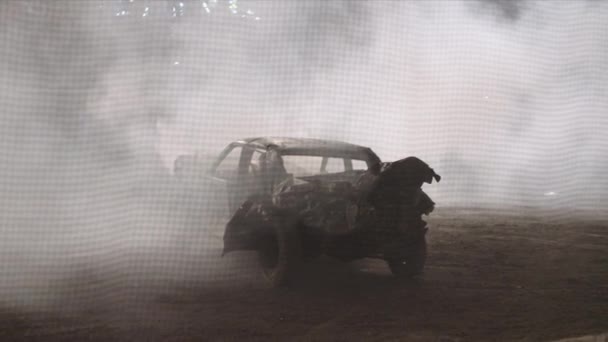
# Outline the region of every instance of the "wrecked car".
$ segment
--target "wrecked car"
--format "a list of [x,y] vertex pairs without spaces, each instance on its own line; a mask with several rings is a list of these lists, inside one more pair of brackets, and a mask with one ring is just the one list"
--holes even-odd
[[267,279],[275,286],[287,285],[297,272],[300,263],[325,255],[347,262],[362,258],[377,258],[385,260],[393,274],[398,277],[412,277],[421,273],[425,265],[427,249],[425,236],[428,228],[422,216],[433,211],[435,203],[421,190],[422,184],[441,179],[426,163],[414,156],[393,162],[384,162],[369,148],[342,142],[300,138],[275,138],[265,137],[240,140],[228,145],[210,169],[210,177],[224,187],[227,198],[226,206],[230,217],[225,229],[223,254],[235,251],[257,251],[259,262]]

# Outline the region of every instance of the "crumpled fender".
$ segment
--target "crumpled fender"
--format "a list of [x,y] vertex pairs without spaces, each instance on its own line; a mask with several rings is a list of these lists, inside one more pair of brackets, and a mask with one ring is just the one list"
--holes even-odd
[[424,191],[420,190],[420,194],[417,205],[419,212],[420,212],[428,216],[430,213],[434,211],[435,207],[435,203]]
[[[438,182],[442,179],[428,164],[416,157],[408,157],[391,163],[387,163],[382,169],[371,186],[366,199],[372,204],[376,205],[382,202],[391,204],[399,199],[405,199],[408,201],[415,202],[417,196],[413,194],[417,193],[424,183],[432,183],[433,179]],[[431,200],[425,194],[425,199]],[[427,203],[435,204],[431,201]]]

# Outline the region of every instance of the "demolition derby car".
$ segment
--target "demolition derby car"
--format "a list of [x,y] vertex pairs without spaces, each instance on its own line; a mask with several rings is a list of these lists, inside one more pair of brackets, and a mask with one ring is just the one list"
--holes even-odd
[[226,196],[226,204],[230,217],[224,232],[224,253],[247,250],[257,252],[260,264],[267,279],[275,286],[287,285],[298,270],[299,263],[324,255],[330,256],[346,262],[362,258],[379,258],[385,260],[395,276],[410,277],[420,274],[425,264],[427,249],[425,237],[427,226],[421,216],[434,210],[434,202],[422,191],[421,186],[441,178],[427,164],[414,156],[394,162],[384,162],[369,148],[342,142],[299,138],[275,138],[265,137],[245,139],[230,143],[211,166],[208,174],[211,180],[222,186]]

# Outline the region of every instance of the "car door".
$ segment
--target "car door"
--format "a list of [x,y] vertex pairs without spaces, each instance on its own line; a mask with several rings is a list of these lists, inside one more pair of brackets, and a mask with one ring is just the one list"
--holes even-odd
[[244,169],[243,152],[243,144],[233,143],[226,147],[213,165],[209,173],[211,189],[209,189],[215,201],[218,205],[215,209],[220,212],[224,218],[232,214],[238,207],[242,203],[239,203],[241,197],[239,192],[243,174],[246,169]]
[[265,151],[248,146],[244,146],[242,160],[244,164],[245,172],[243,172],[239,188],[240,201],[241,203],[254,194],[262,194],[263,190],[263,166]]

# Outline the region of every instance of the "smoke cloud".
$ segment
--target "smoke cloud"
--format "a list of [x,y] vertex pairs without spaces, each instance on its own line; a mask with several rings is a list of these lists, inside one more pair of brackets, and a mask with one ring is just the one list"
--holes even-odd
[[128,276],[135,270],[179,277],[220,277],[214,267],[202,260],[217,251],[219,239],[205,229],[205,192],[179,187],[170,176],[176,156],[198,152],[211,157],[233,139],[265,135],[302,136],[343,140],[372,147],[384,161],[416,154],[444,177],[440,185],[427,189],[440,205],[548,206],[570,210],[577,208],[604,210],[608,186],[607,94],[608,76],[608,4],[601,2],[484,1],[330,1],[113,1],[9,1],[0,3],[0,186],[2,190],[0,228],[2,233],[0,283],[5,300],[55,304],[56,286],[80,274],[125,274],[124,294],[136,287],[139,277]]
[[226,17],[206,39],[189,33],[194,27],[211,23],[194,17],[183,21],[183,39],[190,45],[205,43],[227,49],[221,58],[188,48],[189,65],[213,65],[209,82],[202,82],[195,97],[188,95],[175,111],[176,119],[161,130],[161,152],[167,165],[176,155],[194,148],[218,149],[236,136],[275,135],[309,136],[344,140],[370,146],[386,161],[413,154],[420,156],[446,175],[445,183],[428,191],[446,204],[463,205],[542,206],[564,208],[602,209],[606,202],[606,143],[604,138],[606,102],[603,95],[606,82],[605,5],[597,2],[553,3],[526,1],[405,2],[313,2],[303,4],[254,2],[243,3],[261,19],[252,21],[222,12]]

